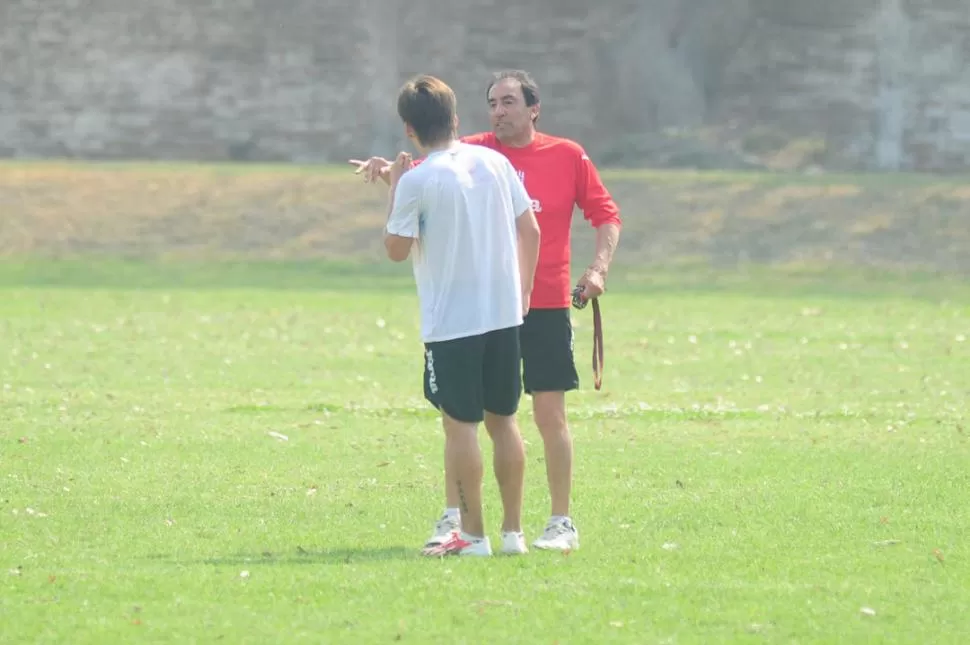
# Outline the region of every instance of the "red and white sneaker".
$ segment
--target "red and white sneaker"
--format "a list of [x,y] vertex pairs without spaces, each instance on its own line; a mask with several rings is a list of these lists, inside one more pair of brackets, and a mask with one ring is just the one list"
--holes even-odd
[[492,551],[488,537],[476,538],[465,535],[456,530],[451,532],[450,537],[439,544],[426,547],[421,551],[424,556],[441,557],[450,555],[473,556],[492,556]]
[[446,511],[436,523],[432,536],[425,542],[424,547],[426,549],[438,546],[451,539],[452,533],[460,530],[460,518],[456,516],[450,516]]

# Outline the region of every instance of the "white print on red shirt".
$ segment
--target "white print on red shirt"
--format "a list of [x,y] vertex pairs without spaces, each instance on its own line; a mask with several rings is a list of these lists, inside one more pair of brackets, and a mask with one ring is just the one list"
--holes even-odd
[[[536,199],[532,199],[532,208],[533,212],[537,214],[542,212],[542,206],[540,200]],[[521,170],[515,170],[520,180],[524,184],[525,182],[525,172]]]

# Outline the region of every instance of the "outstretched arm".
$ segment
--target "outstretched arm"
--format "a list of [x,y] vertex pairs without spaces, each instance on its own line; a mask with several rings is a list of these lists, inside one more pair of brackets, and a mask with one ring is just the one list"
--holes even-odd
[[[378,179],[383,180],[385,184],[390,185],[390,170],[392,162],[380,156],[373,156],[366,160],[354,159],[347,160],[350,164],[356,167],[355,174],[362,175],[366,183],[375,183]],[[466,137],[459,137],[460,141],[468,141],[475,142],[482,135],[473,135]],[[422,162],[420,160],[410,162],[412,168]]]
[[382,157],[375,156],[365,160],[352,159],[348,160],[350,164],[356,166],[355,175],[362,175],[366,183],[374,183],[379,179],[383,180],[385,184],[390,185],[390,170],[392,163],[386,159]]
[[384,244],[388,258],[395,262],[402,262],[408,258],[412,247],[419,234],[420,188],[413,182],[402,179],[411,166],[410,154],[401,152],[389,170],[388,218],[384,233]]
[[[382,157],[375,156],[365,160],[352,159],[348,160],[350,164],[356,166],[355,174],[363,176],[366,183],[375,183],[379,179],[383,181],[386,185],[391,185],[391,170],[393,163]],[[410,168],[417,166],[422,160],[410,161]]]

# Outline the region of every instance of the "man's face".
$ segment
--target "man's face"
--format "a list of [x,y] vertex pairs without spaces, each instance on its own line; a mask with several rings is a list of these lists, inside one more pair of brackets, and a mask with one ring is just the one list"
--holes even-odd
[[534,118],[538,115],[539,105],[528,106],[526,105],[520,82],[514,79],[508,78],[499,81],[493,85],[488,94],[489,115],[492,128],[498,139],[503,142],[514,142],[530,137],[534,128]]

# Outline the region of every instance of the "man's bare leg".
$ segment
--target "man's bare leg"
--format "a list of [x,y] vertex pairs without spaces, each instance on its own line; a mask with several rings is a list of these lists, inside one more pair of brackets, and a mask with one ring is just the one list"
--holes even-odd
[[445,449],[445,481],[446,503],[446,512],[453,510],[460,511],[460,496],[457,481],[449,472],[448,465],[448,444],[446,440]]
[[543,439],[548,483],[551,501],[551,516],[569,517],[572,473],[573,449],[571,436],[567,425],[564,392],[535,392],[533,396],[534,420]]
[[447,439],[444,445],[444,483],[446,491],[446,508],[435,524],[432,535],[425,543],[425,548],[430,548],[448,541],[451,537],[453,532],[461,529],[461,500],[457,483],[457,479],[453,476],[448,458],[448,444]]
[[534,543],[535,548],[567,551],[579,548],[579,534],[569,515],[572,473],[573,447],[565,416],[565,392],[539,392],[533,394],[534,418],[544,442],[547,476],[550,491],[551,505],[551,516],[542,535]]
[[493,443],[493,469],[499,487],[503,505],[503,516],[502,531],[520,533],[524,485],[525,459],[524,445],[515,416],[501,416],[486,412],[485,417],[485,425]]
[[461,514],[461,528],[467,535],[474,537],[484,537],[484,526],[482,508],[482,484],[483,474],[482,457],[477,438],[477,423],[467,423],[458,421],[442,412],[442,421],[446,436],[445,459],[445,471],[449,485],[453,485],[458,497],[458,504]]

